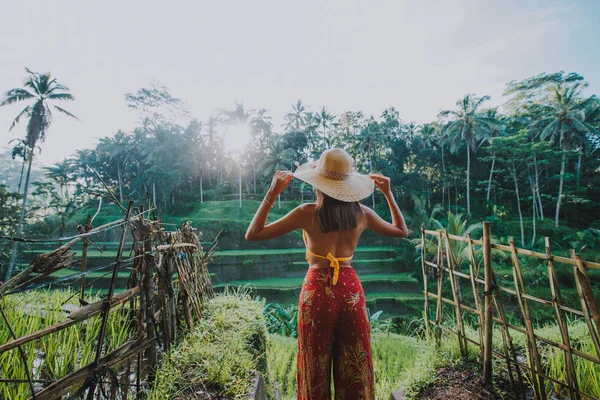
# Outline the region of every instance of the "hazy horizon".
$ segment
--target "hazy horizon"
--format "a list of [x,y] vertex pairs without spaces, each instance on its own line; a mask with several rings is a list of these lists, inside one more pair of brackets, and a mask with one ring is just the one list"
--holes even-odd
[[[368,2],[352,1],[287,3],[274,1],[201,3],[136,1],[95,4],[76,2],[11,2],[3,7],[6,17],[0,27],[0,50],[5,59],[0,65],[0,92],[22,85],[26,77],[25,66],[37,72],[50,71],[59,82],[69,87],[77,100],[62,105],[81,119],[80,123],[57,114],[37,162],[45,166],[73,154],[78,148],[92,148],[100,137],[133,129],[139,115],[125,107],[124,94],[148,86],[153,79],[166,86],[173,95],[184,100],[191,115],[203,122],[218,109],[229,108],[242,101],[247,109],[267,108],[274,121],[274,130],[280,132],[283,116],[299,98],[312,111],[323,105],[335,114],[354,109],[378,116],[386,108],[395,106],[403,120],[421,123],[435,119],[441,109],[453,108],[457,99],[468,93],[493,96],[489,105],[500,105],[505,83],[546,72],[579,72],[590,83],[589,94],[600,92],[600,53],[594,50],[599,33],[600,1],[531,1],[484,2],[467,1],[417,3],[405,1]],[[10,122],[25,105],[0,107],[0,148],[8,148],[9,139],[24,136],[26,121],[9,132]]]

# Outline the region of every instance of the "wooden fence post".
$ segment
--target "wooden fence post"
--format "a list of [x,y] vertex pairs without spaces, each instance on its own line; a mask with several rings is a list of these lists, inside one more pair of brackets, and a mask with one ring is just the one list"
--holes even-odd
[[534,398],[537,399],[546,400],[546,396],[544,380],[542,376],[543,370],[541,359],[537,346],[535,334],[528,300],[526,296],[526,292],[525,285],[516,249],[514,245],[514,238],[511,237],[510,244],[512,263],[513,278],[515,286],[515,292],[518,300],[528,339],[528,353],[531,370],[531,377],[533,382]]
[[483,380],[484,385],[491,385],[492,381],[492,331],[493,317],[492,313],[493,297],[493,276],[491,256],[491,243],[489,222],[483,222],[483,245],[484,267],[485,297],[484,330],[484,352],[483,365],[484,369]]
[[[83,240],[81,260],[80,271],[85,273],[87,265],[87,252],[89,240],[87,236]],[[80,299],[84,299],[85,283],[85,274],[80,279]],[[91,218],[89,214],[88,214],[85,225],[82,233],[87,233],[92,229],[91,222]]]
[[566,372],[570,397],[577,400],[581,398],[578,391],[579,390],[572,352],[566,316],[562,307],[563,303],[558,280],[555,269],[550,250],[550,242],[549,237],[545,237],[545,250],[547,257],[548,276],[552,297],[552,301],[558,325],[560,330],[562,342],[565,346],[565,351]]
[[424,309],[425,317],[424,319],[427,337],[429,337],[430,329],[430,325],[429,318],[430,320],[428,297],[429,297],[428,288],[428,269],[425,262],[426,261],[425,236],[425,230],[424,226],[421,226],[421,261],[423,277],[424,293]]

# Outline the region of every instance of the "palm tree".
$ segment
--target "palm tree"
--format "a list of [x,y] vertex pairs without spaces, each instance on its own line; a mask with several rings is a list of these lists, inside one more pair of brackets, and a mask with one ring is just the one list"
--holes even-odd
[[533,125],[539,129],[539,137],[550,142],[552,144],[558,141],[562,152],[559,188],[555,217],[555,228],[558,227],[559,215],[563,191],[566,157],[566,152],[570,150],[575,142],[587,141],[586,134],[600,135],[600,131],[587,122],[585,116],[585,110],[598,100],[594,96],[581,101],[581,92],[588,84],[582,81],[571,84],[564,81],[552,87],[552,98],[550,103],[541,106],[539,111],[542,118]]
[[[294,158],[297,154],[293,149],[284,147],[284,141],[280,139],[274,140],[270,143],[268,151],[264,156],[263,162],[261,163],[260,167],[263,171],[265,177],[273,175],[278,170],[284,170],[294,163]],[[278,195],[279,209],[280,207],[280,198]]]
[[61,190],[61,197],[63,197],[67,202],[69,198],[68,185],[72,179],[73,169],[73,164],[71,160],[65,158],[62,162],[57,162],[52,166],[43,168],[47,171],[45,176],[58,184]]
[[302,122],[302,131],[304,134],[308,143],[308,147],[309,157],[313,157],[317,147],[319,141],[317,132],[318,124],[316,114],[312,112],[305,112]]
[[[29,157],[29,153],[30,149],[25,139],[20,139],[12,139],[9,144],[16,141],[18,143],[12,148],[11,155],[12,159],[15,159],[17,156],[22,158],[22,166],[21,170],[20,175],[17,194],[21,194],[21,189],[24,171],[25,166]],[[41,148],[37,145],[38,152],[41,152]]]
[[454,119],[446,124],[442,130],[442,134],[450,139],[451,143],[450,151],[456,153],[459,149],[461,144],[466,143],[467,147],[467,175],[466,179],[467,187],[467,215],[471,216],[470,197],[470,182],[471,150],[474,154],[477,149],[476,142],[479,136],[483,136],[490,128],[490,121],[488,117],[478,113],[479,107],[486,101],[490,99],[490,96],[485,96],[478,98],[470,94],[457,101],[457,110],[444,110],[439,113],[438,117],[445,117],[452,116]]
[[108,154],[109,162],[116,164],[117,174],[117,178],[119,193],[119,201],[123,204],[123,186],[122,171],[129,157],[132,153],[134,146],[131,139],[131,136],[119,130],[114,136],[101,138],[99,141],[98,150],[106,152]]
[[[16,234],[17,238],[21,235],[27,206],[27,198],[30,174],[33,158],[33,152],[37,143],[44,141],[53,117],[50,101],[73,101],[74,98],[67,87],[59,83],[48,73],[40,74],[25,68],[29,76],[23,87],[11,89],[4,93],[0,106],[5,106],[24,101],[29,101],[33,103],[28,105],[15,117],[10,126],[10,131],[18,124],[23,117],[28,118],[26,133],[26,142],[29,147],[28,158],[28,168],[23,191],[23,200],[20,218]],[[14,242],[9,265],[6,274],[7,280],[11,277],[17,253],[17,242]],[[73,114],[56,105],[51,105],[55,110],[69,117],[77,119]]]
[[296,104],[292,105],[293,111],[285,115],[284,119],[286,122],[284,126],[285,132],[300,131],[304,121],[304,116],[306,109],[303,104],[301,100],[298,100]]
[[[385,140],[379,128],[379,124],[373,119],[370,119],[365,125],[358,136],[358,150],[365,156],[368,163],[369,173],[373,173],[373,164],[379,151]],[[372,194],[372,207],[375,208],[375,190]]]
[[320,111],[316,115],[315,113],[316,125],[322,129],[323,140],[325,141],[327,149],[331,148],[332,144],[331,129],[336,117],[328,112],[324,105],[322,106]]
[[[484,131],[485,136],[482,139],[481,144],[485,143],[490,144],[493,138],[503,134],[504,125],[500,122],[498,114],[497,109],[487,109],[485,115],[490,119],[490,130],[487,132]],[[495,164],[496,158],[495,151],[492,154],[492,161],[488,183],[486,198],[486,200],[489,204],[490,198],[491,188]]]

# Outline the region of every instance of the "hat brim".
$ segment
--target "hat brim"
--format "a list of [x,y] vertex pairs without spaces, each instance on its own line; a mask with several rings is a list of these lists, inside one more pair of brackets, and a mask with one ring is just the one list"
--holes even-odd
[[357,202],[371,195],[374,190],[374,181],[368,175],[364,175],[357,172],[352,172],[348,178],[342,180],[332,179],[326,177],[318,173],[316,168],[319,162],[315,161],[301,165],[297,169],[293,174],[296,178],[310,184],[317,189],[331,197],[344,202]]

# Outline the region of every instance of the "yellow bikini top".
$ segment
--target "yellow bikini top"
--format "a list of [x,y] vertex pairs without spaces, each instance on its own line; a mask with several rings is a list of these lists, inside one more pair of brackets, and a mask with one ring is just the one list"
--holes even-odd
[[309,255],[319,258],[326,259],[330,261],[330,267],[334,268],[334,274],[332,280],[332,285],[336,285],[338,278],[339,274],[340,262],[346,261],[350,261],[354,256],[344,257],[334,257],[330,252],[325,256],[320,255],[315,253],[311,251],[308,247],[307,239],[305,230],[303,230],[303,237],[306,248],[306,258],[307,262],[309,259]]

